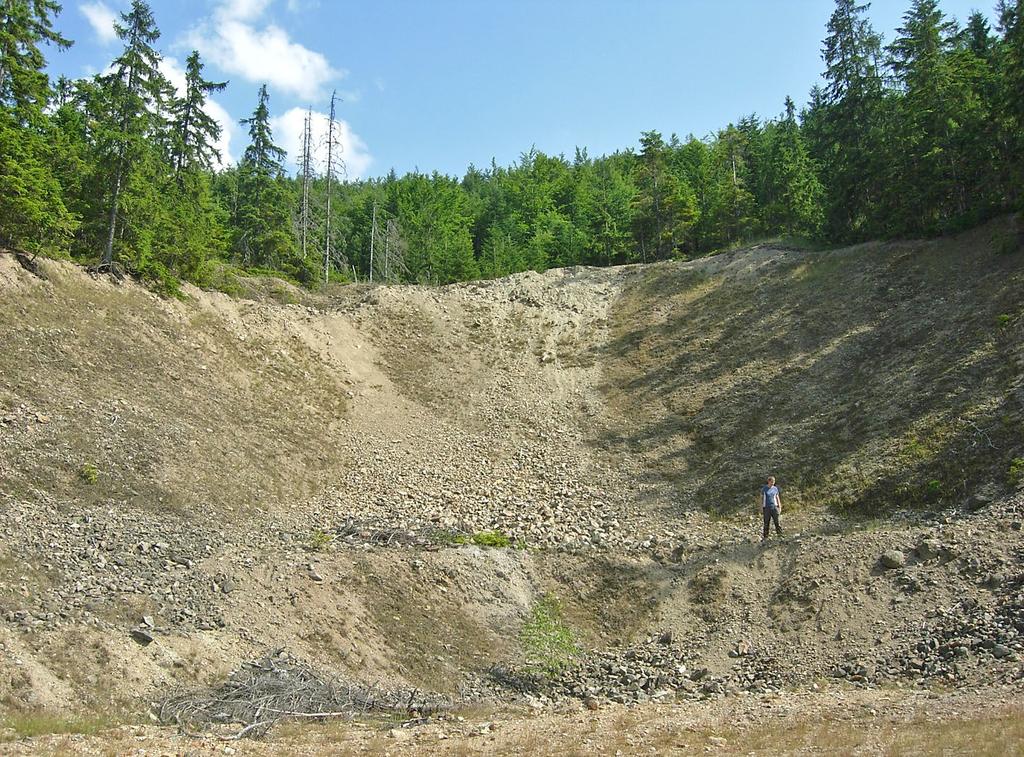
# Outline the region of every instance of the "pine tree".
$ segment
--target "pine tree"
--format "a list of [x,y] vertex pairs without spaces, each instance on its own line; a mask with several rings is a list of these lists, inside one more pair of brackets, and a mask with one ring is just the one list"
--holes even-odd
[[200,168],[211,170],[220,157],[216,144],[221,134],[221,126],[205,111],[208,95],[225,89],[227,82],[213,82],[203,78],[203,66],[198,51],[192,51],[186,62],[186,86],[183,96],[174,100],[170,108],[172,119],[171,127],[174,138],[171,154],[171,160],[176,175],[187,169]]
[[730,125],[719,132],[707,155],[705,194],[707,198],[705,224],[705,242],[711,249],[731,244],[749,236],[755,224],[755,200],[750,189],[750,174],[746,163],[747,147],[747,136],[734,126]]
[[[130,12],[121,14],[121,21],[114,26],[125,46],[122,54],[112,63],[113,73],[98,78],[108,116],[99,139],[102,151],[101,160],[105,165],[110,194],[106,241],[101,264],[108,268],[114,262],[114,248],[123,193],[135,167],[149,157],[145,154],[166,136],[164,109],[174,89],[159,70],[161,57],[153,45],[160,35],[149,7],[143,0],[133,0]],[[136,248],[136,263],[143,262],[145,250]]]
[[822,222],[823,190],[795,116],[795,105],[790,97],[786,97],[783,117],[777,122],[767,124],[764,131],[764,194],[760,210],[765,231],[770,234],[792,234],[814,237],[819,234]]
[[880,132],[883,90],[879,67],[881,40],[865,17],[869,4],[858,5],[852,0],[836,0],[836,7],[830,19],[822,53],[826,68],[824,75],[826,85],[821,91],[819,124],[814,133],[820,140],[814,146],[814,152],[827,178],[826,218],[832,238],[861,238],[872,233],[872,222],[879,204],[878,188],[886,158]]
[[1024,182],[1024,0],[1001,0],[998,7],[999,19],[998,26],[1002,34],[998,44],[997,67],[1000,85],[999,101],[1001,156],[1006,165],[1004,184],[1007,201],[1011,206],[1024,207],[1024,191],[1021,187]]
[[286,152],[274,143],[270,121],[267,86],[263,85],[259,90],[257,106],[252,115],[240,122],[249,127],[250,144],[246,148],[239,168],[238,199],[235,234],[235,247],[244,265],[263,267],[279,270],[300,281],[309,282],[315,277],[315,268],[302,258],[291,230],[290,208],[294,206],[289,185],[283,174],[282,164]]
[[692,188],[684,177],[675,176],[668,168],[668,148],[659,132],[650,131],[642,133],[640,141],[642,149],[637,161],[636,184],[639,191],[636,200],[634,221],[641,260],[663,259],[670,256],[688,241],[690,230],[696,222],[697,213],[696,198]]
[[45,71],[46,60],[39,46],[49,43],[64,49],[72,44],[52,29],[53,18],[60,10],[60,6],[50,0],[6,0],[0,4],[0,243],[34,252],[64,249],[77,223],[62,201],[61,190],[50,165],[53,159],[51,127],[44,110],[51,96],[49,81]]
[[899,108],[900,116],[892,127],[898,134],[898,152],[906,158],[901,162],[902,174],[894,183],[900,189],[893,196],[904,208],[892,231],[917,233],[941,231],[952,214],[963,212],[965,199],[960,178],[962,160],[956,149],[957,133],[970,106],[970,89],[954,67],[956,60],[952,55],[957,36],[955,24],[944,18],[935,0],[914,0],[895,41],[889,46],[890,66],[904,90]]

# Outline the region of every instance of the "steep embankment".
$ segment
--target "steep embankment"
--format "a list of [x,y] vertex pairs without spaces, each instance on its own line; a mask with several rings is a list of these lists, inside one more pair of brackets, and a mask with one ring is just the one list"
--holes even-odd
[[602,441],[625,458],[636,456],[674,482],[680,499],[698,507],[729,513],[748,507],[752,475],[778,469],[785,478],[788,501],[802,508],[844,507],[857,514],[927,506],[937,510],[958,505],[969,495],[992,484],[992,495],[1002,492],[1011,460],[1020,455],[1024,418],[1024,275],[1019,254],[1000,252],[1014,232],[1001,223],[947,240],[867,245],[814,254],[756,249],[693,264],[652,266],[628,284],[613,314],[610,340],[601,351],[607,401],[617,420]]
[[[1024,451],[1024,265],[1021,251],[1002,252],[1018,233],[1011,219],[951,240],[873,245],[821,253],[758,248],[697,261],[608,269],[570,269],[446,287],[352,287],[315,297],[278,286],[277,302],[239,301],[190,289],[188,301],[163,301],[136,287],[94,278],[71,265],[42,261],[37,276],[0,254],[0,699],[3,707],[139,708],[172,688],[218,679],[242,660],[279,647],[353,679],[396,681],[451,694],[497,692],[484,671],[519,657],[518,632],[533,603],[547,590],[559,595],[587,648],[640,644],[630,653],[609,652],[611,675],[596,661],[551,684],[554,695],[631,700],[666,691],[706,698],[838,676],[861,683],[924,679],[964,686],[1020,678],[1021,504],[1009,467]],[[768,469],[779,474],[796,537],[767,549],[757,547],[751,491]],[[529,549],[481,549],[452,539],[494,529]],[[907,566],[883,572],[878,556],[899,550]],[[643,644],[646,635],[667,630],[685,643]],[[960,517],[966,498],[986,508]]]

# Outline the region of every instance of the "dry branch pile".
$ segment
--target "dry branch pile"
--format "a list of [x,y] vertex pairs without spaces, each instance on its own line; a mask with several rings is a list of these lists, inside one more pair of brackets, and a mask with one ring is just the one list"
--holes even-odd
[[222,683],[208,690],[174,695],[157,704],[155,710],[160,722],[193,729],[219,724],[242,724],[242,729],[226,739],[263,736],[279,721],[291,719],[309,719],[350,718],[361,715],[382,714],[419,718],[453,709],[454,701],[417,690],[387,690],[379,687],[333,681],[319,675],[308,665],[278,650],[257,661],[246,662]]

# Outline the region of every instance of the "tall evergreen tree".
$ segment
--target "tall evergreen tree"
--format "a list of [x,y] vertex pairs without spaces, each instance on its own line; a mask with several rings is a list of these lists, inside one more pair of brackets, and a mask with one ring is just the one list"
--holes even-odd
[[822,221],[823,190],[795,116],[795,104],[788,96],[785,101],[785,110],[781,120],[766,125],[763,136],[764,148],[764,175],[765,195],[761,209],[763,228],[770,233],[794,234],[813,237],[819,234]]
[[1024,0],[1000,0],[998,8],[1000,37],[997,55],[997,70],[999,78],[999,109],[1001,124],[1001,155],[1007,167],[1004,182],[1008,203],[1018,207],[1024,207],[1024,121]]
[[967,200],[964,179],[967,167],[961,148],[963,127],[978,122],[978,101],[971,87],[967,60],[954,54],[958,38],[957,25],[944,17],[936,0],[914,0],[895,41],[889,48],[890,65],[903,89],[899,107],[900,117],[892,127],[896,137],[898,151],[905,159],[899,163],[904,173],[893,183],[901,189],[893,201],[902,204],[902,215],[892,226],[893,231],[914,233],[939,231],[946,228],[951,218],[965,212]]
[[667,258],[689,241],[689,233],[697,218],[697,206],[695,194],[685,177],[677,176],[669,170],[668,148],[659,132],[649,131],[640,135],[641,151],[637,159],[636,178],[637,189],[634,223],[641,259],[648,260]]
[[171,107],[173,141],[171,158],[176,176],[187,168],[200,168],[211,170],[220,157],[216,144],[221,134],[221,126],[205,111],[208,95],[223,90],[228,82],[217,82],[206,80],[203,76],[203,66],[198,51],[194,50],[186,60],[186,85],[184,94],[172,102]]
[[0,5],[0,243],[36,252],[49,248],[63,249],[77,224],[63,202],[60,188],[50,166],[53,157],[50,123],[44,112],[51,95],[41,44],[51,44],[64,49],[72,43],[53,30],[53,18],[60,10],[60,5],[50,0],[4,0]]
[[238,200],[235,218],[235,247],[244,265],[278,269],[299,280],[309,282],[316,274],[311,262],[303,260],[292,231],[292,225],[289,210],[293,205],[289,183],[284,177],[283,166],[285,151],[274,143],[270,120],[267,86],[263,84],[259,91],[257,105],[252,115],[240,122],[249,127],[250,144],[245,149],[238,173]]
[[130,11],[121,14],[121,21],[114,27],[124,46],[123,51],[113,63],[111,73],[98,79],[109,118],[100,138],[102,157],[109,183],[109,207],[106,239],[102,260],[103,266],[110,266],[114,259],[114,249],[123,192],[134,168],[148,158],[146,152],[152,149],[154,142],[161,140],[165,128],[164,109],[173,89],[159,69],[161,57],[153,45],[160,35],[150,8],[143,0],[133,0]]
[[814,151],[827,179],[827,200],[826,217],[830,234],[834,238],[859,238],[871,233],[871,226],[878,203],[878,175],[885,162],[884,147],[881,137],[882,81],[879,70],[881,40],[865,16],[870,4],[857,5],[855,0],[836,0],[836,7],[830,18],[822,52],[826,68],[823,75],[826,83],[821,92],[819,127],[815,132],[820,141],[814,145]]

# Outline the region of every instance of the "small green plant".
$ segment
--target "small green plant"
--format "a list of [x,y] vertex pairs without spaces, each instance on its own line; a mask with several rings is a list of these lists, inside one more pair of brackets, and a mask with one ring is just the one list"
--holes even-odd
[[1012,319],[1012,315],[1003,313],[996,316],[996,324],[999,329],[1004,328],[1009,325],[1009,324]]
[[307,546],[310,551],[323,551],[335,538],[335,536],[320,529],[315,529],[311,532],[307,542]]
[[43,711],[33,712],[11,713],[0,719],[0,743],[19,739],[52,734],[81,734],[92,735],[116,727],[120,723],[113,718],[64,716]]
[[469,535],[460,535],[455,537],[454,543],[459,544],[471,544],[484,547],[505,548],[512,546],[512,542],[510,537],[497,530],[477,532]]
[[1024,458],[1014,458],[1010,464],[1008,472],[1008,480],[1011,486],[1017,487],[1024,484]]
[[529,615],[520,632],[520,639],[527,667],[533,671],[550,677],[554,676],[571,664],[580,651],[575,632],[568,626],[564,620],[560,603],[553,594],[547,592],[532,608]]
[[85,463],[80,467],[78,474],[80,479],[86,483],[91,485],[96,483],[98,480],[99,472],[96,466],[91,463]]

